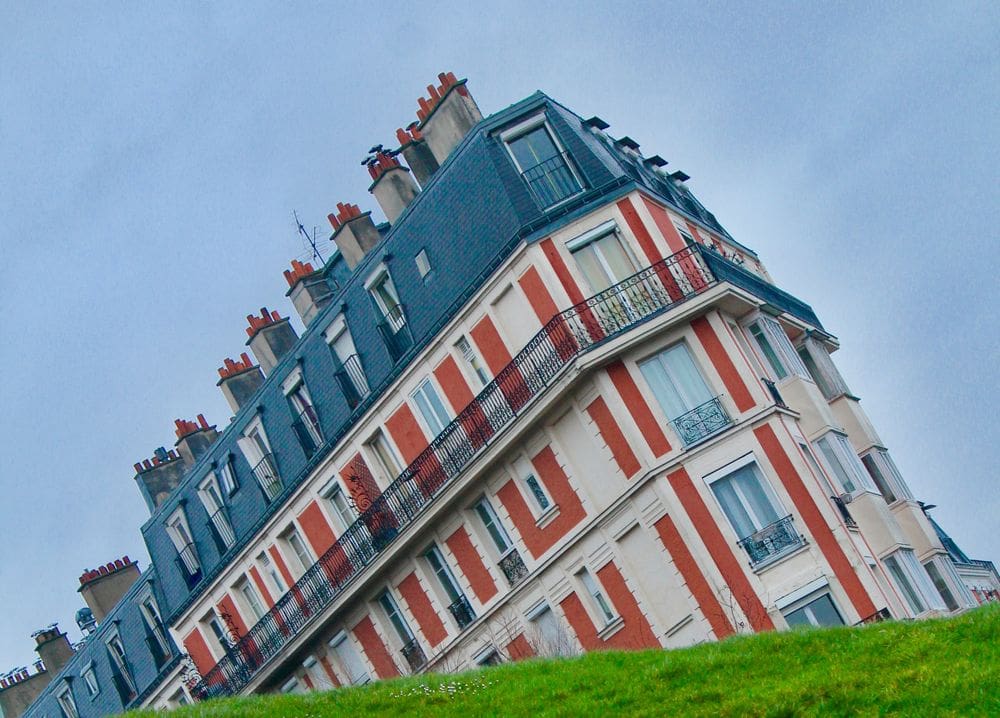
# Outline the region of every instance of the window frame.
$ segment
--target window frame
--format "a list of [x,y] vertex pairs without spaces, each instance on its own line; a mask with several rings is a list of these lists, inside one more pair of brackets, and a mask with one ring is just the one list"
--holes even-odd
[[[348,493],[338,479],[332,479],[319,493],[326,503],[327,511],[335,521],[342,535],[358,519],[359,515],[356,509],[348,498]],[[334,497],[339,497],[343,503],[343,509],[337,503]]]
[[[129,665],[124,643],[116,626],[104,639],[104,645],[108,650],[114,663],[116,668],[119,672],[134,696],[138,694],[134,679]],[[113,648],[114,644],[120,647],[120,651]]]
[[[280,541],[290,550],[291,554],[295,556],[295,563],[302,566],[301,572],[297,578],[301,578],[316,562],[317,560],[297,525],[291,523],[279,536]],[[296,543],[302,548],[296,548]],[[307,563],[305,559],[309,559]]]
[[453,604],[463,599],[467,600],[463,588],[456,577],[440,548],[436,543],[431,543],[421,554],[427,563],[439,586],[447,598],[449,605]]
[[576,571],[575,576],[587,595],[591,614],[603,620],[604,624],[598,628],[598,632],[612,625],[621,618],[596,575],[597,574],[585,566]]
[[[410,392],[410,398],[417,409],[417,413],[422,425],[432,440],[441,434],[454,419],[445,402],[437,384],[429,374],[419,382],[414,390]],[[438,406],[435,408],[435,399]]]
[[147,628],[159,644],[163,654],[168,660],[173,656],[174,652],[170,645],[166,627],[163,621],[159,607],[151,588],[150,586],[138,601],[139,611]]
[[[502,523],[496,511],[488,497],[484,495],[472,505],[472,511],[477,517],[482,529],[490,538],[492,548],[495,549],[499,558],[506,556],[511,550],[516,548],[506,528]],[[500,547],[497,535],[506,544],[504,548]],[[493,525],[494,531],[489,527]]]
[[424,247],[414,254],[414,262],[420,279],[426,283],[433,270],[428,251],[426,247]]
[[[375,465],[384,476],[383,477],[387,485],[392,483],[403,471],[403,465],[386,431],[379,427],[368,438],[363,445],[375,459]],[[385,456],[379,447],[385,448]],[[392,462],[393,466],[388,465],[387,459]]]
[[[329,650],[333,652],[341,670],[347,678],[346,684],[354,685],[364,685],[372,682],[371,672],[365,661],[363,653],[357,649],[348,633],[342,630],[331,638],[327,645]],[[352,674],[349,663],[345,659],[339,649],[346,644],[345,654],[349,652],[356,661],[358,667],[362,669],[361,673],[356,676]]]
[[516,483],[525,497],[526,503],[537,522],[557,510],[557,505],[532,464],[526,457],[521,456],[515,459],[512,466],[513,472],[517,479]]
[[[812,378],[793,344],[779,321],[770,315],[762,312],[757,312],[750,318],[744,320],[741,324],[745,332],[748,343],[753,350],[760,364],[771,379],[777,382],[796,376],[814,383]],[[755,325],[764,341],[764,345],[752,329]]]
[[[566,242],[565,246],[571,257],[577,270],[589,286],[593,284],[587,275],[577,255],[592,248],[597,262],[604,274],[608,287],[590,286],[592,292],[599,293],[619,283],[641,271],[642,266],[627,236],[622,232],[615,218],[604,222],[590,230]],[[617,277],[603,250],[598,243],[609,236],[613,236],[621,247],[631,267],[631,272],[624,277]],[[627,298],[623,295],[620,299],[628,305]]]
[[[586,184],[571,158],[569,153],[552,127],[545,112],[541,111],[520,121],[516,124],[499,133],[499,138],[513,165],[519,176],[524,181],[531,196],[535,198],[540,209],[544,212],[550,211],[578,196],[586,191]],[[511,143],[527,135],[542,126],[558,154],[561,158],[580,189],[552,204],[543,206],[541,198],[524,177],[525,172],[534,167],[523,168],[514,153]]]
[[[183,506],[178,506],[168,517],[165,522],[166,531],[173,544],[179,559],[189,574],[194,575],[200,572],[202,567],[199,553]],[[178,532],[178,526],[184,532],[184,537]]]
[[[398,602],[392,594],[391,590],[388,587],[376,596],[376,602],[383,613],[386,619],[392,627],[396,638],[400,640],[402,646],[405,646],[412,641],[416,642],[416,636],[402,612]],[[399,621],[393,620],[394,615]]]
[[80,674],[87,691],[88,696],[92,699],[101,693],[100,685],[93,662],[91,662],[82,669]]
[[455,351],[462,360],[465,370],[466,375],[470,376],[479,382],[480,388],[487,387],[492,380],[488,369],[467,335],[463,334],[454,342],[453,347]]
[[[219,536],[226,550],[232,547],[236,542],[237,538],[232,524],[229,518],[225,501],[215,471],[209,471],[198,485],[197,492],[200,501],[208,516],[209,522]],[[209,503],[218,505],[210,507]]]
[[215,468],[219,478],[219,486],[225,493],[227,498],[231,497],[240,489],[240,484],[233,463],[233,457],[231,453],[227,453],[215,463]]
[[[789,515],[784,505],[761,466],[755,454],[751,452],[704,476],[703,479],[714,499],[717,507],[725,518],[726,522],[737,537],[738,541],[742,541],[758,533],[769,526]],[[739,486],[733,483],[734,493],[755,529],[746,536],[740,536],[740,531],[734,524],[713,485],[731,477],[746,467],[752,467],[754,476],[761,488],[761,492],[778,518],[774,521],[762,523],[761,517],[756,516],[756,512]]]
[[[810,442],[816,449],[815,454],[832,478],[839,484],[846,494],[855,496],[865,492],[882,495],[860,457],[856,454],[850,441],[844,434],[836,430],[830,430]],[[838,466],[851,484],[850,488],[837,470]],[[837,459],[837,467],[831,462],[830,454]],[[823,447],[829,447],[829,451]]]
[[254,625],[258,622],[268,613],[268,609],[265,604],[262,596],[257,588],[249,578],[244,577],[234,586],[234,592],[237,596],[248,612],[254,619]]
[[[805,625],[800,623],[793,624],[788,620],[790,615],[803,611],[808,611],[804,615],[807,619],[806,623],[810,626],[819,628],[840,625],[848,625],[843,612],[839,606],[828,584],[827,584],[785,605],[779,607],[780,613],[790,627]],[[824,624],[817,621],[814,612],[808,610],[811,606],[824,598],[828,599],[840,623],[834,624]]]
[[[336,365],[335,371],[343,371],[347,376],[358,397],[359,402],[366,398],[371,392],[366,371],[349,325],[342,313],[336,317],[324,331],[324,338]],[[352,351],[348,356],[342,357],[335,347],[345,337]],[[352,356],[356,360],[358,372],[352,372],[346,367]]]

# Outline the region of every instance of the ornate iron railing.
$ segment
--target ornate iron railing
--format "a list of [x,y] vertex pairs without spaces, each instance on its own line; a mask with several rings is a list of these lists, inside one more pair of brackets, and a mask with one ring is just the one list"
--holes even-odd
[[250,682],[261,666],[295,638],[317,613],[330,605],[432,501],[446,484],[458,477],[533,400],[543,392],[576,357],[716,284],[698,247],[689,247],[554,316],[480,393],[382,493],[372,499],[353,524],[245,636],[204,677],[192,693],[201,698],[234,694]]
[[338,358],[339,368],[335,373],[349,408],[354,409],[370,391],[358,354],[354,354],[340,363]]
[[458,624],[459,629],[462,629],[469,625],[476,617],[474,612],[466,597],[462,595],[451,604],[449,605],[448,609]]
[[857,524],[850,512],[845,501],[839,496],[831,496],[831,499],[839,511],[847,527],[856,528]]
[[888,608],[883,608],[853,624],[856,626],[877,623],[893,619],[888,609]]
[[516,549],[512,549],[499,560],[498,565],[512,588],[516,585],[528,575],[528,570],[522,558]]
[[384,313],[383,320],[378,323],[378,328],[381,334],[393,361],[399,360],[413,344],[412,338],[405,315],[404,306],[400,303]]
[[738,542],[741,547],[745,550],[750,558],[750,567],[755,567],[772,560],[803,544],[803,538],[795,529],[793,525],[793,517],[789,515],[772,523]]
[[415,638],[413,638],[404,645],[400,651],[406,660],[412,672],[417,671],[426,664],[426,657],[423,650]]
[[273,500],[280,494],[282,487],[281,480],[275,465],[273,454],[269,453],[264,455],[258,463],[253,467],[252,472],[264,494],[265,498],[269,502]]
[[524,171],[522,176],[538,200],[543,209],[550,207],[580,192],[583,188],[570,166],[570,161],[567,153],[560,153]]
[[719,398],[715,397],[671,421],[675,430],[686,446],[690,446],[706,439],[730,426],[732,422]]
[[783,408],[788,408],[774,382],[766,378],[762,378],[763,383],[768,390],[772,398],[776,405]]

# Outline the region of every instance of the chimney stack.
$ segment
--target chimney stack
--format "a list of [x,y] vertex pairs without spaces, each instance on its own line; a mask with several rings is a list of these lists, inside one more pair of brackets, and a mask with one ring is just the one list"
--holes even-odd
[[335,242],[349,269],[353,270],[368,252],[377,245],[381,237],[372,220],[369,212],[362,213],[357,205],[337,203],[338,213],[327,215],[334,230],[331,239]]
[[196,422],[179,419],[175,419],[177,441],[175,445],[179,454],[188,466],[193,466],[196,461],[207,452],[218,436],[215,426],[209,426],[203,415],[199,414]]
[[373,180],[369,190],[375,197],[390,223],[394,223],[420,191],[410,171],[401,165],[394,152],[384,150],[380,144],[372,149],[372,155],[364,162]]
[[418,97],[419,108],[417,114],[419,121],[419,130],[438,164],[443,164],[451,152],[483,117],[466,86],[467,79],[457,80],[454,74],[449,72],[438,74],[439,86],[431,85],[427,87],[429,98]]
[[420,187],[424,187],[431,176],[440,167],[438,162],[419,129],[419,122],[415,121],[405,129],[399,128],[396,133],[397,140],[400,144],[400,151]]
[[91,611],[94,620],[100,623],[140,577],[139,567],[126,556],[99,567],[97,570],[86,569],[80,577],[80,586],[78,590]]
[[283,271],[289,286],[286,296],[290,297],[294,307],[299,314],[304,324],[308,326],[322,308],[328,304],[332,295],[330,287],[318,271],[314,270],[311,263],[302,263],[297,260],[291,260],[292,269]]
[[36,651],[39,655],[49,675],[56,675],[66,664],[73,655],[74,651],[66,635],[59,629],[57,623],[49,627],[36,632],[33,636],[36,641]]
[[261,369],[265,375],[269,374],[280,361],[294,346],[297,341],[298,337],[287,318],[282,318],[277,311],[269,312],[266,307],[261,307],[261,317],[253,315],[246,315],[249,326],[246,330],[249,338],[247,343],[256,358]]
[[247,353],[243,352],[238,362],[226,357],[224,361],[224,366],[218,369],[220,379],[217,383],[234,413],[238,412],[242,405],[253,396],[264,381],[264,376],[259,367],[253,364]]
[[153,457],[134,464],[136,474],[134,478],[151,513],[160,505],[179,484],[183,478],[187,468],[185,462],[175,450],[168,451],[161,447],[155,450]]

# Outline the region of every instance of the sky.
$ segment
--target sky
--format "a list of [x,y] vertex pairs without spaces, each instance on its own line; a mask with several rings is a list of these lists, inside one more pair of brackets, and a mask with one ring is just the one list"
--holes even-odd
[[79,574],[123,555],[148,563],[138,528],[149,515],[133,482],[132,464],[173,443],[173,420],[202,414],[222,428],[232,414],[215,385],[222,360],[244,351],[246,315],[265,305],[293,316],[282,273],[292,258],[308,258],[291,213],[327,238],[326,214],[343,200],[377,211],[361,161],[372,144],[394,144],[395,129],[415,119],[416,99],[442,70],[464,77],[484,113],[495,112],[540,88],[583,116],[601,115],[614,136],[628,135],[693,177],[688,184],[735,238],[758,251],[778,284],[809,303],[843,345],[835,359],[918,498],[938,505],[934,515],[972,557],[1000,560],[997,405],[1000,334],[995,327],[1000,213],[1000,4],[913,2],[896,3],[506,3],[490,10],[483,4],[176,3],[155,15],[143,3],[85,5],[12,2],[0,4],[0,510],[0,671],[34,661],[32,632],[57,620],[75,641]]

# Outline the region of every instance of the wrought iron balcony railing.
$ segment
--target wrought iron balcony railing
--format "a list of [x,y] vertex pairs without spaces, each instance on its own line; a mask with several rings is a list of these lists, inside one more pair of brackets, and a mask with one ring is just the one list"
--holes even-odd
[[378,324],[378,329],[381,334],[393,361],[398,361],[414,343],[405,317],[404,306],[400,304],[385,313],[382,320]]
[[853,624],[856,626],[866,625],[891,620],[892,618],[888,608],[883,608]]
[[671,422],[685,446],[689,447],[708,438],[730,426],[732,422],[720,400],[717,396],[676,418]]
[[648,267],[617,284],[554,316],[480,393],[383,492],[375,498],[335,543],[195,687],[195,696],[202,698],[234,694],[249,683],[262,666],[298,635],[317,613],[330,605],[441,492],[442,488],[458,477],[579,355],[709,289],[716,281],[705,260],[705,250],[691,246]]
[[463,629],[475,620],[475,614],[466,597],[463,595],[450,604],[448,608],[450,612],[455,619],[459,629]]
[[256,466],[253,467],[252,472],[263,492],[265,497],[268,502],[272,501],[280,494],[282,487],[281,480],[276,468],[273,453],[268,453],[263,456]]
[[781,395],[774,382],[766,378],[761,378],[776,405],[783,408],[788,408]]
[[756,567],[769,562],[804,544],[804,539],[795,529],[793,525],[793,517],[789,515],[770,524],[738,542],[741,547],[746,551],[750,559],[750,567]]
[[415,638],[409,641],[402,647],[401,652],[410,668],[414,673],[426,664],[426,657],[423,650]]
[[500,560],[498,564],[512,588],[516,585],[528,575],[528,570],[522,558],[517,550],[512,548]]
[[850,512],[845,501],[839,496],[830,496],[835,505],[838,509],[847,527],[856,528],[857,524]]
[[358,355],[354,354],[343,361],[335,374],[348,405],[351,409],[355,408],[370,391],[365,374]]
[[582,187],[577,177],[571,169],[569,157],[566,153],[560,153],[524,171],[522,176],[538,200],[543,209],[550,207],[582,191]]

